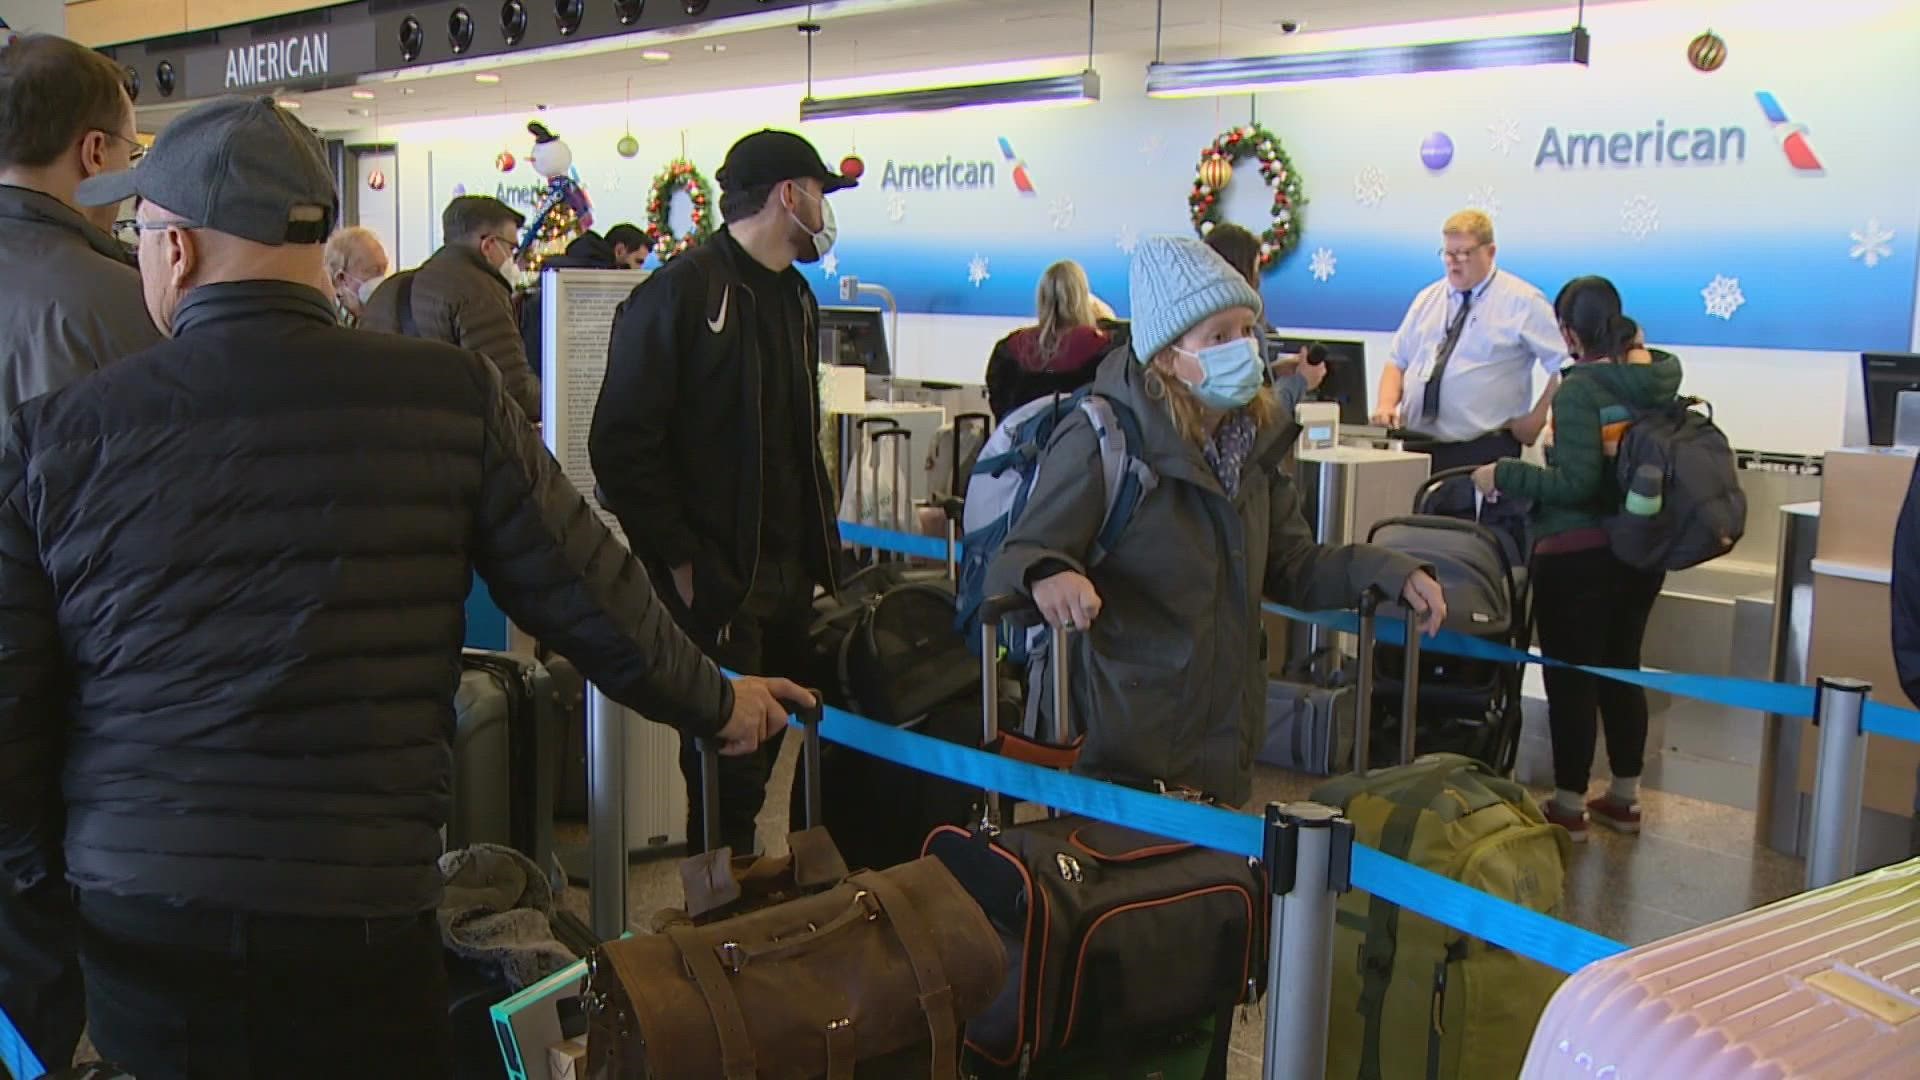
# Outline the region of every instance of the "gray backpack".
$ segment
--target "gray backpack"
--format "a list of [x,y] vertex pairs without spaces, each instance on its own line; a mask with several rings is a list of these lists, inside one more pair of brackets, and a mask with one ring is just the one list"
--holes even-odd
[[1649,515],[1625,507],[1603,521],[1614,556],[1642,571],[1674,571],[1688,568],[1728,553],[1745,533],[1747,502],[1739,483],[1734,454],[1724,433],[1713,423],[1711,406],[1699,398],[1677,398],[1666,404],[1639,411],[1619,442],[1615,465],[1617,482],[1623,495],[1633,491],[1636,477],[1658,477],[1658,509]]

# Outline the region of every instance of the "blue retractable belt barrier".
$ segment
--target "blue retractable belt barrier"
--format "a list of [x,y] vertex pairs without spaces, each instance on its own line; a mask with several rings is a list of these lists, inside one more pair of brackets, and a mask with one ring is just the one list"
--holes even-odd
[[[1452,631],[1443,631],[1436,637],[1422,641],[1424,650],[1501,663],[1523,663],[1568,668],[1670,694],[1730,707],[1806,719],[1814,716],[1814,688],[1733,677],[1576,665]],[[938,562],[946,558],[946,541],[842,521],[838,524],[844,542]],[[1920,744],[1920,712],[1876,702],[1867,702],[1862,723],[1866,731]],[[1269,602],[1265,610],[1289,619],[1356,634],[1359,620],[1354,612],[1309,612]],[[1385,619],[1377,624],[1379,640],[1390,645],[1404,641],[1403,623]]]
[[[1021,799],[1205,847],[1257,858],[1263,850],[1262,820],[1225,809],[1180,800],[1035,766],[882,724],[829,707],[820,726],[822,737],[895,763],[947,779],[1016,796]],[[1624,951],[1626,946],[1357,844],[1353,864],[1353,883],[1369,893],[1561,971],[1572,972],[1596,960]]]
[[0,1009],[0,1071],[12,1076],[17,1080],[39,1080],[46,1072],[44,1067],[24,1038],[4,1011]]

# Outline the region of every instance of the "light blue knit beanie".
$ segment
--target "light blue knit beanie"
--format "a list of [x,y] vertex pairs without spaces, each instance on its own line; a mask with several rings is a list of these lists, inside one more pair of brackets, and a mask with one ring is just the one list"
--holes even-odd
[[1158,235],[1142,238],[1132,257],[1129,273],[1132,342],[1136,359],[1145,364],[1203,320],[1232,307],[1246,307],[1259,316],[1263,310],[1262,298],[1226,260],[1202,242],[1189,237]]

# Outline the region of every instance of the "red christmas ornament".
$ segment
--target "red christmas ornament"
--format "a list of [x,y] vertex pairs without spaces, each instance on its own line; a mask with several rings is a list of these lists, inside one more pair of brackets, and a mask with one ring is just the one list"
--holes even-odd
[[510,151],[502,151],[495,159],[496,168],[503,173],[512,172],[516,165],[516,160]]
[[856,155],[850,155],[842,159],[839,166],[840,173],[847,178],[857,180],[863,176],[865,167],[862,159]]

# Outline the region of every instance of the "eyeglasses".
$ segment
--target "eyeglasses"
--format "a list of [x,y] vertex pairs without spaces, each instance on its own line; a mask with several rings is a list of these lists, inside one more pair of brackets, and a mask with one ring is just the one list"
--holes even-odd
[[1444,259],[1450,261],[1462,261],[1468,258],[1475,252],[1486,245],[1482,244],[1475,244],[1467,248],[1458,250],[1443,248],[1438,250],[1437,254]]
[[136,165],[143,159],[147,152],[147,148],[137,140],[105,129],[96,129],[110,138],[125,143],[130,147],[129,158],[130,165]]
[[183,220],[174,220],[143,222],[131,218],[118,220],[114,223],[112,235],[119,241],[129,246],[137,246],[140,238],[144,233],[176,229],[191,231],[202,227]]

